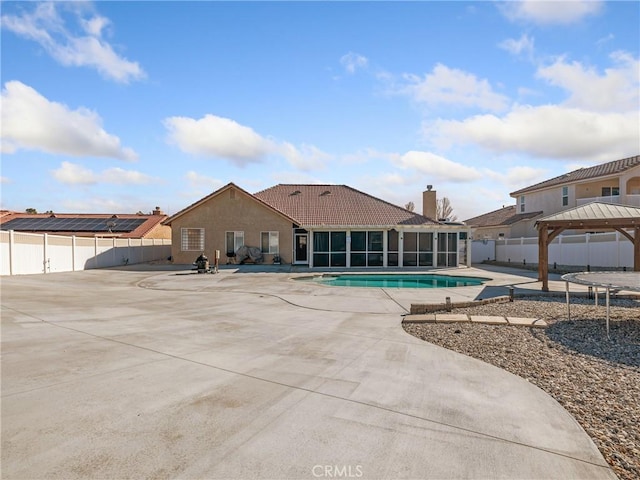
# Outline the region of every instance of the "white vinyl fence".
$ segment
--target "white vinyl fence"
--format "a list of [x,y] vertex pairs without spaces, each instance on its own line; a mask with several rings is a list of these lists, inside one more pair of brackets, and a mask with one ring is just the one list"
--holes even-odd
[[134,239],[64,236],[6,231],[0,231],[0,275],[13,275],[62,272],[111,267],[167,259],[171,254],[171,239]]
[[496,241],[492,239],[485,239],[483,240],[473,240],[471,247],[471,259],[472,263],[481,263],[484,261],[492,261],[496,260]]
[[[549,264],[553,264],[569,266],[585,266],[619,268],[626,267],[633,270],[633,243],[617,232],[608,232],[606,233],[571,235],[558,235],[549,246]],[[519,264],[538,263],[538,237],[533,237],[521,238],[497,239],[495,245],[495,260],[501,262],[509,262]]]

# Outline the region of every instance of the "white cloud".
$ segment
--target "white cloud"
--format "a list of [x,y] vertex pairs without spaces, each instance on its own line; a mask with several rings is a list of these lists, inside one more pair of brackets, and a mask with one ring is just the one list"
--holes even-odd
[[349,74],[354,74],[358,68],[365,68],[368,64],[368,60],[365,56],[352,52],[347,53],[340,58],[340,62]]
[[639,142],[640,122],[637,112],[601,114],[578,109],[553,105],[535,106],[518,106],[503,117],[492,115],[478,115],[461,121],[453,120],[439,120],[425,128],[425,133],[437,144],[444,145],[454,143],[473,143],[495,152],[518,152],[550,158],[583,158],[608,160],[622,157],[637,153]]
[[66,199],[61,202],[61,207],[60,211],[80,213],[94,213],[98,212],[115,213],[133,213],[138,210],[130,205],[146,203],[146,200],[127,198],[123,198],[119,200],[112,198],[86,197],[81,199]]
[[230,119],[208,114],[200,119],[196,119],[185,117],[169,117],[164,120],[164,124],[168,131],[168,141],[177,145],[182,151],[199,156],[224,158],[239,166],[245,166],[250,163],[261,163],[267,155],[283,155],[294,168],[301,170],[321,169],[333,157],[312,145],[304,144],[300,146],[295,146],[288,142],[280,142],[263,136],[257,133],[251,128],[240,124]]
[[155,180],[150,176],[141,172],[132,170],[125,170],[119,167],[116,167],[105,170],[99,174],[99,182],[121,185],[138,185],[151,183]]
[[64,161],[59,168],[51,171],[52,176],[58,181],[65,184],[76,185],[90,185],[95,184],[98,182],[96,174],[91,170],[80,165]]
[[75,34],[69,30],[58,10],[58,6],[55,2],[39,3],[32,13],[25,13],[20,16],[4,15],[0,18],[2,27],[20,36],[38,42],[56,61],[65,66],[80,66],[93,68],[106,78],[122,83],[127,83],[132,80],[138,80],[146,77],[145,73],[138,63],[130,61],[116,53],[110,44],[102,38],[102,32],[110,22],[107,18],[96,15],[84,18],[89,10],[80,4],[65,4],[66,8],[71,10],[76,17],[84,34]]
[[106,132],[101,125],[101,119],[96,113],[84,108],[71,110],[65,105],[48,100],[32,88],[18,81],[11,81],[6,83],[2,93],[2,153],[12,153],[21,148],[39,150],[49,153],[70,155],[114,158],[131,161],[137,159],[137,155],[132,149],[121,147],[119,138]]
[[8,178],[9,177],[4,176],[0,176],[0,184],[9,184],[13,182]]
[[364,148],[352,153],[345,154],[340,156],[340,162],[343,164],[358,165],[365,164],[371,161],[377,161],[388,162],[396,158],[397,154],[384,152],[371,148]]
[[280,183],[285,184],[322,184],[326,183],[326,180],[319,179],[307,173],[299,172],[276,172],[270,175],[272,183],[261,187],[261,190],[269,186],[274,183],[276,184]]
[[481,178],[482,176],[481,172],[474,168],[449,160],[445,158],[429,152],[419,151],[410,151],[402,155],[397,155],[393,162],[400,168],[409,169],[424,176],[429,182],[434,183],[437,181],[444,182],[466,183]]
[[501,171],[496,171],[488,169],[483,169],[483,174],[486,176],[514,189],[537,183],[546,179],[549,177],[548,170],[541,168],[536,168],[528,166],[518,166],[507,169],[506,174]]
[[529,37],[527,34],[523,34],[519,39],[508,39],[500,43],[499,47],[514,55],[519,55],[523,53],[530,57],[534,51],[534,39]]
[[188,171],[184,177],[187,181],[191,189],[202,190],[214,191],[222,187],[225,183],[220,180],[212,177],[205,176],[194,171]]
[[557,59],[553,64],[538,69],[537,76],[545,80],[549,83],[567,90],[571,94],[565,103],[568,106],[602,112],[618,112],[637,111],[640,103],[640,61],[626,52],[618,51],[610,54],[615,66],[607,69],[601,74],[594,68],[587,68],[579,62],[568,63],[564,58]]
[[198,120],[186,117],[170,117],[164,120],[164,124],[169,133],[169,140],[185,152],[197,155],[225,158],[241,166],[262,161],[263,157],[275,150],[275,144],[270,140],[263,137],[250,128],[242,125],[230,119],[208,114]]
[[531,22],[536,24],[551,25],[555,24],[557,25],[574,23],[580,21],[584,18],[589,16],[598,14],[602,10],[603,2],[599,0],[571,0],[553,1],[531,0],[522,0],[520,1],[508,1],[498,4],[501,11],[509,20]]
[[289,162],[293,166],[297,169],[305,171],[323,169],[326,165],[333,157],[314,146],[304,144],[299,148],[287,142],[284,142],[279,149],[281,153]]
[[449,105],[470,108],[479,108],[491,111],[499,111],[505,109],[508,103],[508,98],[493,91],[492,87],[486,79],[479,79],[474,75],[464,71],[450,68],[438,63],[431,72],[423,77],[407,73],[403,77],[405,84],[396,89],[396,93],[408,95],[415,101],[429,105]]
[[70,185],[92,185],[100,183],[106,183],[120,185],[131,185],[147,184],[153,182],[153,178],[140,172],[118,168],[107,169],[99,173],[97,173],[81,165],[64,161],[59,168],[51,171],[53,178],[62,183]]

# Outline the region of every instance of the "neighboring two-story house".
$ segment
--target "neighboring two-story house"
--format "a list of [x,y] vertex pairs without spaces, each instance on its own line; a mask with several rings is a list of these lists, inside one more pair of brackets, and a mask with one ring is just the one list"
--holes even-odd
[[634,156],[586,168],[582,168],[518,190],[510,194],[516,201],[515,209],[508,207],[469,219],[464,223],[474,228],[474,239],[506,237],[533,237],[538,235],[535,224],[538,219],[565,210],[594,202],[601,202],[640,207],[640,155]]

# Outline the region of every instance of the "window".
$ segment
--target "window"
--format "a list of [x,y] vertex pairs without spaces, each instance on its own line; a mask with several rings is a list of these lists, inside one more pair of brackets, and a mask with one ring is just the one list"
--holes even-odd
[[520,207],[520,213],[524,213],[525,211],[525,196],[523,195],[521,195],[519,199]]
[[403,249],[403,266],[433,266],[433,233],[421,232],[404,232]]
[[384,235],[383,231],[355,231],[351,233],[351,266],[357,267],[360,266],[383,266],[384,262],[384,256],[383,252],[384,248],[383,241]]
[[240,231],[227,231],[226,234],[226,253],[235,253],[240,247],[244,245],[244,232]]
[[346,266],[346,231],[335,231],[331,232],[313,232],[313,264],[318,267],[327,266]]
[[198,251],[202,252],[204,249],[204,228],[181,228],[181,251]]
[[447,266],[451,267],[457,265],[458,234],[454,233],[438,233],[438,267]]
[[398,231],[394,230],[387,231],[388,237],[388,247],[387,258],[388,266],[392,267],[394,266],[398,266],[399,256],[398,257],[399,236]]
[[615,196],[619,195],[619,187],[602,187],[602,195],[603,197],[608,196]]
[[568,196],[568,188],[567,186],[563,186],[562,189],[562,206],[568,206],[569,199]]
[[261,232],[261,249],[262,253],[275,254],[279,254],[279,232],[275,231],[268,232]]

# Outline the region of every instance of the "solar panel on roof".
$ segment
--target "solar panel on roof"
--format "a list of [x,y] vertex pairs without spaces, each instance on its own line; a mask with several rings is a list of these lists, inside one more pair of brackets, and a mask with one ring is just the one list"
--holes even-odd
[[[129,232],[134,230],[147,220],[145,218],[127,219],[87,218],[19,218],[8,221],[0,226],[2,230],[29,231],[34,232],[38,231],[59,232],[107,232],[110,230],[113,232]],[[108,221],[112,222],[111,227],[107,223]]]

